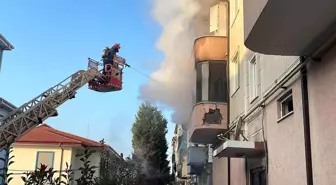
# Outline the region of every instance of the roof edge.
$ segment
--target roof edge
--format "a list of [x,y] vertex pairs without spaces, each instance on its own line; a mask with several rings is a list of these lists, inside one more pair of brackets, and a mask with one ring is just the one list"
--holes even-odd
[[[4,106],[4,107],[13,111],[13,110],[17,109],[17,107],[8,101],[3,98],[0,97],[0,106]],[[1,33],[0,35],[1,37]]]
[[10,50],[14,49],[14,47],[1,33],[0,35],[0,42],[4,43],[7,47],[4,48],[4,50]]

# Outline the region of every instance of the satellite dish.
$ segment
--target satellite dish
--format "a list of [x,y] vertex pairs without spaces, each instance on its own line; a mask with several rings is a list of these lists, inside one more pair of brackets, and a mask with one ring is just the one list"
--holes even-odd
[[241,129],[243,122],[242,117],[239,117],[238,122],[235,129],[234,136],[234,140],[239,140],[239,136],[241,131]]

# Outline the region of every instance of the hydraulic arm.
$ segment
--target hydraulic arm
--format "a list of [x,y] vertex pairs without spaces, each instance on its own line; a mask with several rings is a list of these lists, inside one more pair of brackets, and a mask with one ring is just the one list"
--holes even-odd
[[56,108],[58,107],[68,100],[74,98],[77,91],[79,89],[92,80],[96,78],[102,77],[97,68],[89,68],[87,71],[83,70],[78,71],[61,82],[53,87],[47,90],[35,98],[19,107],[2,120],[0,124],[0,149],[3,149],[7,146],[12,143],[21,136],[39,124],[43,123],[47,118],[58,115]]

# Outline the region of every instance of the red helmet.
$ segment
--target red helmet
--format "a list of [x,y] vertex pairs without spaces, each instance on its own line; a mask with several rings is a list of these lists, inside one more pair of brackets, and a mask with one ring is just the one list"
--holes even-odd
[[113,45],[113,49],[114,48],[120,49],[120,45],[121,44],[117,43]]

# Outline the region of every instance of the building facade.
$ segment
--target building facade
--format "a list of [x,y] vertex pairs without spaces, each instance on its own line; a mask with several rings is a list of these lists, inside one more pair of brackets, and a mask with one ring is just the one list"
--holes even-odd
[[229,9],[228,2],[224,1],[214,1],[208,11],[208,21],[204,21],[202,26],[208,27],[208,33],[197,38],[194,42],[194,52],[196,79],[195,78],[196,88],[196,96],[190,119],[188,126],[188,164],[189,184],[210,185],[221,185],[227,181],[226,175],[227,171],[227,159],[220,157],[212,157],[212,149],[223,142],[216,136],[228,130],[228,126],[227,122],[229,113],[228,105],[229,95],[228,83],[229,75],[228,61],[229,57],[228,28]]
[[[12,104],[8,101],[0,97],[0,123],[1,125],[1,120],[5,118],[10,112],[14,111],[17,107]],[[3,169],[5,166],[5,161],[7,161],[8,158],[7,153],[5,150],[1,150],[3,151],[0,151],[0,158],[5,160],[1,160],[0,161],[0,172],[1,174],[3,173]],[[0,175],[0,184],[4,184],[4,179]]]
[[[99,177],[100,172],[99,171],[101,156],[100,152],[102,148],[102,143],[94,141],[57,130],[45,124],[42,124],[32,129],[16,141],[12,146],[12,151],[10,154],[13,158],[14,163],[8,166],[8,172],[13,173],[12,177],[13,177],[9,184],[12,185],[19,185],[23,183],[21,177],[24,172],[36,170],[42,164],[46,165],[58,171],[65,171],[67,164],[71,167],[74,172],[73,179],[78,179],[81,175],[79,168],[83,166],[83,162],[75,155],[84,153],[83,145],[87,146],[97,151],[90,156],[90,166],[96,166],[94,177]],[[105,145],[104,147],[112,154],[118,157],[122,157],[109,146]],[[58,172],[55,178],[59,175],[61,178],[61,173]]]
[[[226,141],[214,151],[214,156],[227,157],[229,161],[229,185],[261,184],[278,185],[284,184],[301,185],[324,184],[334,184],[336,181],[334,165],[336,161],[331,156],[335,148],[331,142],[336,138],[332,132],[334,115],[331,111],[336,105],[334,94],[335,84],[333,80],[335,66],[333,62],[335,53],[333,30],[330,26],[336,18],[333,14],[327,14],[332,9],[318,7],[310,1],[297,1],[293,4],[288,1],[262,1],[232,0],[230,4],[230,52],[229,56],[230,64],[230,99],[229,132],[224,133],[222,137]],[[314,11],[310,16],[303,16],[298,12],[300,4],[312,9],[305,9],[305,12]],[[278,10],[282,7],[291,7],[283,12]],[[298,30],[308,30],[309,34],[303,34]],[[328,6],[336,5],[334,2],[328,1]],[[309,31],[309,26],[318,28]],[[320,19],[315,22],[312,18]]]
[[172,140],[172,146],[173,150],[172,155],[172,159],[173,173],[175,178],[174,180],[175,184],[180,185],[185,185],[187,181],[188,176],[187,171],[187,133],[185,128],[181,125],[176,125],[175,128],[174,132],[174,136]]
[[[191,181],[198,184],[229,185],[295,185],[336,184],[335,167],[336,161],[333,156],[336,146],[332,144],[336,138],[334,128],[336,101],[335,95],[336,89],[335,79],[336,73],[336,52],[334,27],[336,16],[332,9],[336,3],[335,1],[325,0],[323,5],[318,5],[312,1],[282,1],[272,0],[260,1],[238,0],[221,1],[216,2],[210,11],[210,34],[196,39],[194,45],[196,80],[196,101],[192,112],[188,129],[188,160],[189,172],[193,171],[194,176],[190,173],[189,179],[200,178],[211,162],[211,181]],[[202,155],[202,147],[207,148],[208,153],[212,153],[212,161],[208,155]],[[310,12],[309,15],[299,11],[301,6],[305,7],[304,12]],[[217,31],[224,28],[227,31]]]

